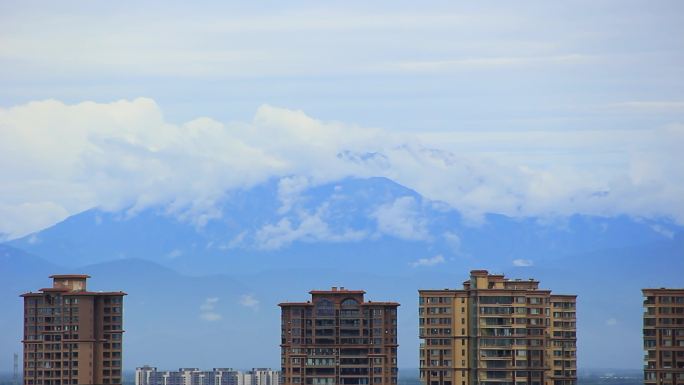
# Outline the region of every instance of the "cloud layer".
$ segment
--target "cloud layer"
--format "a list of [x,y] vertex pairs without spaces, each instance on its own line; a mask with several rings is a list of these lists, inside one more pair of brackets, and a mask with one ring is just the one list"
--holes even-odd
[[[226,123],[203,117],[179,125],[166,121],[160,107],[154,100],[143,98],[106,103],[85,102],[69,105],[51,99],[0,109],[0,228],[0,232],[14,238],[40,229],[73,214],[95,206],[110,210],[127,209],[130,215],[150,205],[164,205],[168,211],[200,226],[222,214],[213,204],[229,190],[250,187],[274,177],[284,178],[279,186],[280,214],[290,211],[297,194],[310,186],[350,176],[358,177],[385,176],[431,199],[444,201],[476,222],[486,211],[516,216],[546,216],[582,214],[670,217],[684,224],[684,161],[684,125],[676,124],[644,130],[607,130],[486,132],[396,133],[385,129],[365,128],[339,122],[320,121],[300,111],[262,105],[250,121]],[[409,239],[424,239],[429,236],[417,215],[421,207],[409,196],[377,210],[373,215],[381,232]],[[327,209],[321,206],[318,213],[302,213],[301,225],[294,232],[291,223],[280,222],[265,230],[264,236],[276,244],[264,246],[275,248],[294,240],[277,234],[296,234],[298,239],[331,237],[318,218]],[[352,240],[365,235],[350,233],[343,236]]]
[[202,320],[212,322],[218,321],[222,319],[222,315],[216,312],[216,305],[220,299],[217,297],[208,297],[200,306],[200,312],[199,316]]
[[260,301],[252,294],[245,294],[240,297],[239,304],[242,306],[249,308],[253,310],[258,310]]
[[416,261],[411,263],[412,268],[413,267],[431,267],[436,265],[441,264],[446,262],[445,258],[441,255],[436,255],[436,256],[429,258],[420,258]]
[[530,267],[534,265],[533,261],[529,259],[515,259],[512,261],[513,265],[513,266],[520,267]]

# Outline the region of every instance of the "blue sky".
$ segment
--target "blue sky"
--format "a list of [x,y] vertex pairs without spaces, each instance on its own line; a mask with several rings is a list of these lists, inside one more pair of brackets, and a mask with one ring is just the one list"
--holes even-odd
[[[575,214],[658,219],[684,224],[684,5],[681,1],[629,1],[515,2],[391,1],[328,3],[299,1],[229,2],[0,2],[0,234],[5,239],[20,238],[92,207],[135,213],[158,204],[184,208],[185,219],[199,225],[220,216],[215,203],[229,190],[247,189],[278,177],[284,208],[307,188],[346,178],[387,177],[434,201],[441,201],[461,212],[470,225],[480,224],[486,212],[518,217],[558,218]],[[397,232],[409,225],[392,220]]]

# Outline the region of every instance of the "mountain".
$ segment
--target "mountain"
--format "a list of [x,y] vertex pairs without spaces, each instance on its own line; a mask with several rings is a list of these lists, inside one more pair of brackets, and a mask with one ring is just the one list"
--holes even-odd
[[584,367],[638,368],[641,363],[641,287],[684,286],[684,231],[679,225],[663,220],[618,217],[514,218],[493,214],[471,219],[442,203],[431,201],[385,178],[353,179],[318,185],[294,177],[271,181],[247,190],[226,193],[216,205],[201,209],[170,205],[112,212],[94,209],[75,215],[50,228],[0,246],[0,277],[6,283],[0,290],[2,308],[12,310],[0,316],[1,325],[7,331],[0,342],[0,356],[20,349],[21,323],[20,293],[49,285],[48,274],[74,272],[91,274],[90,289],[127,291],[125,314],[127,354],[125,364],[128,369],[148,363],[162,367],[279,366],[279,302],[306,300],[309,289],[337,286],[366,289],[369,300],[396,300],[402,304],[399,311],[399,367],[410,368],[417,366],[417,288],[459,288],[470,269],[483,268],[515,278],[538,278],[542,286],[559,293],[578,293],[579,366]]
[[126,211],[110,212],[94,209],[75,215],[52,227],[7,244],[35,254],[62,266],[78,266],[91,263],[130,258],[150,260],[186,273],[202,273],[238,271],[258,271],[263,267],[336,267],[341,257],[350,263],[364,264],[369,255],[377,259],[391,259],[394,263],[385,267],[397,272],[407,271],[419,259],[441,255],[445,258],[460,258],[486,263],[502,261],[552,259],[593,250],[628,246],[671,239],[683,229],[670,222],[622,217],[608,218],[577,215],[567,218],[511,218],[490,213],[474,222],[442,203],[428,200],[413,191],[384,178],[352,179],[315,186],[306,186],[306,182],[283,178],[246,190],[228,193],[213,207],[197,212],[192,208],[151,207],[135,212]]
[[[0,331],[0,354],[10,358],[12,353],[21,351],[21,340],[23,316],[23,303],[19,297],[20,294],[31,290],[35,290],[46,286],[46,278],[61,268],[37,256],[4,244],[0,244],[0,310]],[[12,369],[8,359],[5,366],[0,366],[0,371]]]

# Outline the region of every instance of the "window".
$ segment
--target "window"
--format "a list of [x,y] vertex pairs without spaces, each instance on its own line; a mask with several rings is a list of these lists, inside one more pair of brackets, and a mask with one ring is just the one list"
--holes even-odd
[[333,303],[330,301],[326,299],[322,299],[317,302],[315,306],[316,308],[316,315],[319,316],[334,316],[334,310]]
[[356,307],[358,306],[358,302],[355,300],[351,298],[349,298],[344,300],[343,300],[341,304],[342,307]]

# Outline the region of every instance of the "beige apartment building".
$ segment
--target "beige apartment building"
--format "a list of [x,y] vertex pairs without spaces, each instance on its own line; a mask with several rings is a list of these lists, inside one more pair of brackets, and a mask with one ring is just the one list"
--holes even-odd
[[123,292],[92,292],[87,290],[88,275],[52,275],[53,286],[20,295],[24,298],[23,375],[25,385],[81,385],[122,384],[122,363],[123,307]]
[[684,289],[661,289],[643,289],[644,303],[643,335],[645,352],[644,363],[644,384],[670,385],[684,385]]
[[423,385],[576,385],[576,295],[553,295],[550,290],[540,289],[539,282],[534,280],[508,279],[502,275],[490,274],[485,270],[473,270],[461,289],[419,290],[419,336],[422,341],[420,348],[420,378]]
[[329,291],[310,291],[311,299],[306,302],[289,302],[278,304],[281,308],[282,331],[281,350],[281,380],[283,385],[390,385],[397,384],[397,308],[399,304],[395,302],[380,302],[364,301],[364,291],[332,287]]

